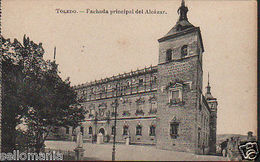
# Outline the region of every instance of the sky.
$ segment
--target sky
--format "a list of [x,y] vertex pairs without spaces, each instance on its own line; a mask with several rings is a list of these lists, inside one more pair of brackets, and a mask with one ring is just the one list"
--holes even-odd
[[[6,38],[22,40],[24,33],[37,43],[42,42],[46,59],[53,59],[53,53],[55,45],[57,50],[56,61],[59,65],[60,74],[63,78],[70,77],[72,85],[80,84],[138,69],[158,64],[159,44],[157,40],[165,35],[175,24],[178,18],[177,10],[180,5],[180,0],[168,0],[163,1],[153,0],[142,1],[132,0],[101,0],[97,1],[69,0],[40,0],[36,1],[30,0],[2,0],[2,35]],[[257,56],[256,51],[257,41],[256,1],[248,0],[231,1],[217,0],[185,0],[186,4],[189,8],[188,19],[195,26],[200,26],[205,51],[203,55],[203,86],[207,84],[207,74],[210,73],[210,82],[213,96],[218,99],[217,133],[222,134],[226,133],[245,134],[250,130],[256,133],[257,107],[256,103],[257,95],[257,79],[256,74]],[[86,9],[111,10],[119,9],[136,10],[147,9],[164,11],[168,14],[112,14],[94,14],[78,13],[74,14],[64,13],[57,13],[57,9],[68,10],[86,11]]]

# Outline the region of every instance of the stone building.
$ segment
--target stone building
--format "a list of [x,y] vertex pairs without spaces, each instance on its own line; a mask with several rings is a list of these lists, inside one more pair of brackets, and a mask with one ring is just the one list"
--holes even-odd
[[[190,152],[199,154],[203,153],[215,153],[216,149],[216,129],[217,107],[217,99],[212,96],[210,90],[210,86],[208,83],[206,95],[202,94],[203,84],[203,78],[202,60],[204,50],[200,28],[192,25],[188,20],[187,15],[188,10],[183,0],[178,10],[179,18],[175,26],[164,36],[158,40],[159,44],[159,61],[157,66],[153,66],[104,79],[76,86],[74,88],[78,95],[78,99],[82,105],[88,110],[85,121],[79,128],[62,128],[62,133],[66,139],[71,139],[73,134],[78,131],[82,132],[84,140],[88,142],[92,142],[96,140],[97,134],[101,133],[105,142],[111,142],[114,135],[114,120],[116,115],[117,119],[116,132],[116,142],[125,143],[128,138],[131,144],[149,144],[156,145],[157,148],[162,149]],[[115,114],[115,102],[119,103]]]

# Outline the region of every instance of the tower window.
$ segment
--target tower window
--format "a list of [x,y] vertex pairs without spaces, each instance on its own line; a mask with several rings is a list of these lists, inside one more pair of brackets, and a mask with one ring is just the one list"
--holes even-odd
[[178,135],[178,131],[179,123],[177,122],[173,122],[171,123],[170,124],[170,136],[174,139],[176,139]]
[[176,90],[172,90],[170,94],[170,98],[169,103],[172,104],[176,104],[182,101],[182,90],[178,89]]
[[128,135],[128,126],[126,124],[123,128],[123,135]]
[[150,134],[148,135],[152,136],[155,136],[155,127],[156,126],[152,125],[150,127]]
[[166,52],[166,61],[168,61],[172,60],[172,50],[170,49],[169,48]]
[[188,47],[189,46],[185,45],[183,47],[182,45],[181,52],[181,57],[183,57],[187,56],[188,52]]
[[142,135],[142,127],[139,125],[137,125],[136,128],[136,135]]

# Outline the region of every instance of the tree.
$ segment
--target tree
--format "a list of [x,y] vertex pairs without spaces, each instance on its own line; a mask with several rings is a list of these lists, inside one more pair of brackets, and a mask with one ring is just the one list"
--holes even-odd
[[24,109],[24,104],[22,101],[23,96],[22,96],[25,86],[21,83],[24,77],[22,72],[23,66],[21,60],[21,44],[15,39],[13,43],[10,42],[10,39],[6,39],[2,38],[2,45],[1,50],[3,55],[1,56],[2,64],[2,152],[11,152],[15,147],[15,128],[17,124],[19,124],[21,114]]
[[[8,43],[10,48],[4,50],[3,65],[3,74],[4,90],[3,92],[5,97],[3,109],[5,110],[5,117],[2,121],[6,120],[5,128],[10,132],[14,131],[14,128],[19,124],[26,126],[24,132],[28,137],[30,145],[34,148],[36,152],[39,152],[44,145],[45,140],[55,127],[70,126],[76,127],[84,119],[85,111],[77,102],[76,98],[76,94],[70,85],[69,78],[64,81],[58,76],[58,66],[54,61],[44,60],[43,57],[44,51],[41,42],[39,45],[24,37],[23,44],[22,46],[16,39],[13,43]],[[19,44],[11,54],[7,52],[16,44]],[[12,115],[11,120],[7,120],[7,114]],[[6,127],[10,124],[13,125],[12,129]],[[7,84],[14,82],[11,86]],[[9,90],[10,87],[12,91]]]

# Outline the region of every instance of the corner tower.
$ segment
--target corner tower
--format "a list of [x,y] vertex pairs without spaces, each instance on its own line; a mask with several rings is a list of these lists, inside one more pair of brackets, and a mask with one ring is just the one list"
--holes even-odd
[[156,133],[157,136],[156,141],[157,148],[189,152],[197,153],[196,152],[198,145],[198,129],[197,118],[199,110],[199,104],[202,94],[202,54],[204,51],[200,29],[199,27],[196,27],[189,22],[187,16],[188,8],[183,0],[178,10],[179,18],[175,26],[164,36],[158,40],[159,44],[158,82],[158,114],[157,123],[159,128]]
[[217,99],[212,96],[211,91],[211,87],[209,81],[209,73],[208,75],[208,84],[206,88],[206,92],[205,97],[209,107],[211,111],[210,114],[210,122],[209,126],[210,130],[209,141],[209,153],[211,154],[215,154],[216,152],[216,138],[217,120],[217,108],[218,104]]

